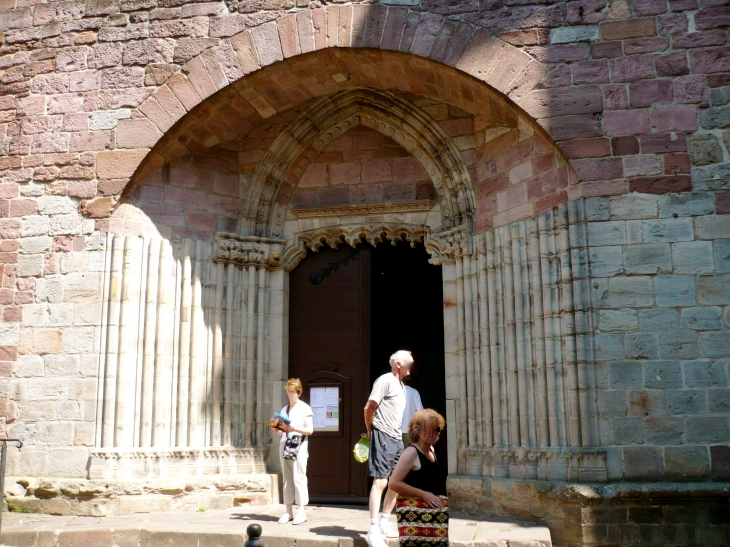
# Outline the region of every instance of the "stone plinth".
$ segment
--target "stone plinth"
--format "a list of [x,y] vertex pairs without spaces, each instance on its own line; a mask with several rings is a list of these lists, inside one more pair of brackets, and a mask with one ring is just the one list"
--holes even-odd
[[152,479],[177,478],[181,479],[216,475],[221,476],[260,474],[267,473],[268,449],[223,447],[219,448],[204,448],[187,447],[183,448],[160,449],[150,449],[137,448],[133,449],[97,449],[90,453],[89,479],[111,479],[118,480],[147,478]]

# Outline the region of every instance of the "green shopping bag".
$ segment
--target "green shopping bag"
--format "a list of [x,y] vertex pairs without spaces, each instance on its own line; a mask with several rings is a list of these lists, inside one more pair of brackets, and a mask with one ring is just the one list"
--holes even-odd
[[353,452],[355,458],[357,462],[363,463],[367,461],[369,454],[370,442],[366,435],[367,434],[362,434],[360,440],[356,443],[354,447]]

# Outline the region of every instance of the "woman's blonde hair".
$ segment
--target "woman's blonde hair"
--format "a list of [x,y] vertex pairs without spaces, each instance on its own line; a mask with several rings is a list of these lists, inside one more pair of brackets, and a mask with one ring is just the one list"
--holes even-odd
[[300,394],[303,392],[303,387],[300,378],[291,378],[286,382],[285,387],[286,391],[291,392],[296,392]]
[[432,409],[421,409],[414,414],[410,421],[408,429],[411,441],[415,442],[419,441],[420,433],[429,429],[433,429],[437,428],[443,430],[446,425],[445,418],[436,411]]

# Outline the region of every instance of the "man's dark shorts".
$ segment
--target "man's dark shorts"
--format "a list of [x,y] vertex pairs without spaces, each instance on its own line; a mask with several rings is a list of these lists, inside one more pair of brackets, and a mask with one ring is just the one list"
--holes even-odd
[[402,438],[394,438],[387,435],[372,427],[370,438],[370,450],[368,460],[368,466],[369,476],[376,478],[385,479],[389,477],[395,468],[397,463],[404,448]]

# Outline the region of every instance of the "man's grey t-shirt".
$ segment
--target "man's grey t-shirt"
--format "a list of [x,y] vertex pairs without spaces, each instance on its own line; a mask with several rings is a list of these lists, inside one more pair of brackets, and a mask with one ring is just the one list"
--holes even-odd
[[404,384],[391,372],[379,377],[375,382],[371,393],[368,399],[375,401],[379,405],[376,410],[372,426],[389,436],[397,439],[401,439],[401,423],[406,404],[406,396]]

